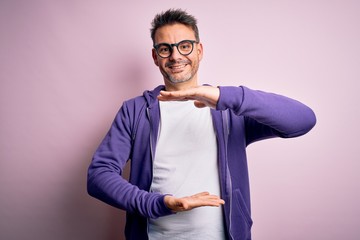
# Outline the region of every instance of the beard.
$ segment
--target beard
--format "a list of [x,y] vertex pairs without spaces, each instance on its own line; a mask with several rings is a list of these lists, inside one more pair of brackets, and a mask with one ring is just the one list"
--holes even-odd
[[183,60],[179,61],[172,61],[168,62],[165,64],[165,68],[172,67],[170,66],[176,65],[180,65],[185,64],[191,67],[191,69],[189,70],[185,70],[179,73],[172,73],[169,71],[164,70],[166,69],[161,68],[161,72],[165,79],[166,79],[172,83],[176,84],[177,83],[181,83],[186,82],[192,79],[196,74],[198,70],[199,66],[199,64],[197,60],[193,61],[187,60]]

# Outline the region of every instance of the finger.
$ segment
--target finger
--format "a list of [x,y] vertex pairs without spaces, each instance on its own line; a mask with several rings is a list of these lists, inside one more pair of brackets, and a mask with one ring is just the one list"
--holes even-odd
[[210,195],[210,193],[206,191],[203,191],[205,192],[201,192],[193,195],[190,197],[197,197],[206,196]]
[[199,201],[203,201],[202,204],[214,206],[218,206],[226,203],[225,202],[225,201],[218,196],[216,195],[212,195],[208,194],[210,195],[205,195],[197,196],[198,199],[202,199]]
[[195,207],[211,206],[212,207],[219,207],[219,206],[224,204],[225,203],[224,200],[218,198],[216,199],[207,199],[201,198],[203,199],[198,199],[194,201],[192,206]]
[[185,100],[185,97],[174,97],[170,95],[161,95],[161,94],[157,96],[158,100],[163,101],[172,101],[177,100],[177,101],[181,100]]
[[208,206],[209,207],[218,207],[224,204],[224,200],[223,200],[218,197],[214,195],[205,195],[209,193],[205,192],[202,192],[204,193],[197,194],[197,197],[193,197],[196,195],[194,195],[190,197],[186,197],[178,199],[175,200],[176,204],[173,205],[171,209],[176,212],[184,211],[188,211],[193,209],[195,208]]
[[217,200],[221,199],[219,196],[215,195],[210,195],[206,196],[201,196],[200,198],[212,200]]
[[208,205],[214,206],[218,206],[225,203],[225,201],[218,196],[216,195],[210,195],[210,193],[208,192],[203,192],[190,196],[190,199],[196,203],[202,206],[210,206]]
[[159,97],[163,99],[169,99],[167,100],[174,99],[181,99],[185,98],[194,99],[192,98],[196,95],[195,94],[194,90],[190,89],[189,90],[177,91],[160,91]]
[[159,97],[160,96],[164,98],[177,98],[185,96],[186,94],[183,93],[183,91],[160,91]]
[[189,197],[194,198],[212,199],[215,200],[217,199],[220,199],[220,197],[216,195],[211,195],[209,192],[206,191],[202,192],[195,194]]
[[220,203],[225,203],[223,202],[225,201],[218,196],[214,195],[210,195],[208,196],[201,196],[200,198],[204,200],[205,201]]
[[186,89],[186,90],[170,91],[161,90],[160,93],[162,95],[166,96],[170,96],[177,97],[187,95],[193,95],[195,94],[195,90],[193,89]]
[[203,108],[208,106],[204,103],[199,101],[194,101],[194,105],[198,108]]

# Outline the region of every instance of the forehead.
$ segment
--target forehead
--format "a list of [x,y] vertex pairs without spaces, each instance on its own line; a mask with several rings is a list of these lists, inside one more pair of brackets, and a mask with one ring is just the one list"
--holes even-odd
[[155,34],[155,43],[175,43],[184,40],[195,40],[195,34],[191,27],[181,24],[176,23],[176,24],[162,26],[162,27],[158,28]]

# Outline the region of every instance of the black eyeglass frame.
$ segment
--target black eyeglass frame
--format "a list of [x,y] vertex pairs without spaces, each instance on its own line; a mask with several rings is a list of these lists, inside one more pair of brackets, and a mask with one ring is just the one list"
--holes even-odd
[[[156,51],[157,55],[162,58],[168,58],[172,55],[173,51],[173,47],[176,46],[177,49],[180,54],[184,56],[188,56],[189,55],[193,52],[194,48],[194,43],[199,43],[199,41],[193,40],[183,40],[177,43],[172,44],[166,43],[160,43],[153,46]],[[190,42],[192,46],[192,48],[190,52],[186,54],[181,53],[179,50],[178,46],[185,42]],[[161,56],[158,52],[159,47],[163,45],[168,46],[170,50],[170,52],[169,56],[165,57]]]

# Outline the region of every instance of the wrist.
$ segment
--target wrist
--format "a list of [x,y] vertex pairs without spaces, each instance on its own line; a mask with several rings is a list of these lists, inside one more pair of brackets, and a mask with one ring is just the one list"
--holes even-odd
[[172,208],[173,204],[171,204],[175,201],[173,200],[176,198],[171,195],[165,195],[163,199],[164,204],[166,208],[174,213],[175,213],[173,206]]

